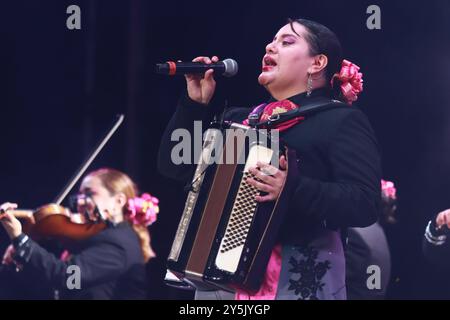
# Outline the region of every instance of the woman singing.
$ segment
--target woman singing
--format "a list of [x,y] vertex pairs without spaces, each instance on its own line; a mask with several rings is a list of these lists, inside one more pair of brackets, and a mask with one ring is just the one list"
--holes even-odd
[[[150,238],[147,226],[155,221],[158,210],[157,199],[147,194],[137,197],[137,189],[132,180],[125,174],[117,170],[104,168],[90,173],[82,180],[77,203],[79,212],[92,217],[98,212],[107,222],[108,227],[104,230],[89,238],[78,243],[71,255],[60,260],[23,233],[21,224],[10,211],[15,209],[18,205],[10,203],[4,203],[1,207],[3,214],[0,215],[0,221],[11,239],[14,249],[10,257],[5,259],[5,263],[15,263],[22,271],[32,277],[27,281],[44,281],[47,286],[59,291],[60,298],[75,299],[146,299],[146,276],[145,263],[154,256],[150,243]],[[74,274],[74,270],[78,270],[80,278],[77,286],[76,281],[72,281],[72,286],[67,285],[70,281],[69,277]]]
[[[337,103],[332,99],[338,99],[345,103],[335,108],[330,108],[279,126],[280,138],[297,153],[300,174],[289,202],[289,212],[279,232],[278,243],[274,248],[268,265],[265,278],[259,291],[255,294],[239,291],[232,295],[221,292],[196,291],[196,299],[221,298],[250,299],[345,299],[345,261],[342,240],[343,231],[348,227],[364,227],[376,222],[380,209],[380,161],[377,143],[372,129],[365,115],[358,109],[351,105],[362,90],[362,79],[357,66],[342,58],[341,45],[335,34],[326,27],[316,22],[302,19],[291,20],[279,30],[267,45],[262,60],[262,71],[258,78],[259,84],[265,87],[270,95],[270,99],[253,110],[262,121],[274,114],[305,107],[319,98],[327,99],[329,104]],[[171,134],[177,127],[193,131],[193,121],[202,121],[205,129],[212,118],[211,103],[216,87],[213,70],[209,70],[203,75],[186,75],[187,95],[183,95],[163,136],[159,156],[159,169],[163,174],[186,183],[192,179],[193,165],[175,165],[171,160],[171,149],[177,142],[171,141]],[[285,168],[286,160],[281,156],[279,169],[263,164],[251,170],[261,181],[249,179],[249,183],[266,194],[255,198],[258,202],[273,201],[278,196],[286,176]],[[226,120],[241,123],[248,123],[249,109],[240,108],[228,111],[225,115]],[[219,60],[215,57],[198,57],[193,60],[208,64]],[[270,176],[264,172],[274,172]]]

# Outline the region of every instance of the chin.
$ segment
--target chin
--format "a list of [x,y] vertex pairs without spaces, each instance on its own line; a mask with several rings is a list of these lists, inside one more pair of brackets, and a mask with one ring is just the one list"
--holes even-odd
[[270,75],[265,72],[264,72],[260,74],[258,78],[258,81],[260,85],[265,86],[269,85],[273,80],[273,76]]

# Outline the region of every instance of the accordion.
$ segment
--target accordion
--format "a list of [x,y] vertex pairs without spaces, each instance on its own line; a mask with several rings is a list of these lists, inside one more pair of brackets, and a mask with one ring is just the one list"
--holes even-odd
[[[219,128],[210,128],[205,132],[203,147],[200,154],[182,215],[167,262],[168,273],[174,273],[183,285],[202,290],[221,289],[233,292],[236,288],[250,292],[257,291],[261,285],[271,253],[276,241],[278,230],[285,214],[289,200],[289,186],[297,171],[296,153],[280,145],[277,131],[258,130],[241,124],[231,123]],[[245,181],[251,175],[248,169],[256,166],[258,162],[277,164],[281,154],[285,154],[287,161],[287,177],[282,190],[275,201],[257,203],[255,198],[260,192]]]

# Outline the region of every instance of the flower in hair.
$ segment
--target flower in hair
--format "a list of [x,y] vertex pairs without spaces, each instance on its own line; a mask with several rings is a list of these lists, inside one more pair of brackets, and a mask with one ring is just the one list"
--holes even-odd
[[127,218],[131,223],[136,224],[147,226],[151,225],[152,223],[156,221],[159,210],[159,205],[158,207],[159,200],[147,193],[143,193],[140,197],[136,197],[128,200],[128,207]]
[[363,84],[362,73],[359,72],[360,67],[347,60],[343,60],[342,65],[340,72],[334,75],[331,81],[331,84],[333,87],[335,79],[339,80],[341,92],[343,97],[347,103],[351,105],[355,101],[358,99],[358,95],[363,91]]
[[381,182],[382,195],[387,198],[394,200],[396,199],[396,189],[394,183],[391,181],[387,181],[382,179]]

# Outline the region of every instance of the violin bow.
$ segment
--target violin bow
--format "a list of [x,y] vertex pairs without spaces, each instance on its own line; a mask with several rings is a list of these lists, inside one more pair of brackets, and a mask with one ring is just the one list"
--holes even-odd
[[117,119],[111,129],[107,132],[105,136],[91,153],[87,159],[75,173],[73,177],[70,180],[65,187],[60,193],[53,203],[60,205],[61,203],[79,180],[93,161],[117,130],[123,122],[125,117],[123,114],[119,114]]

